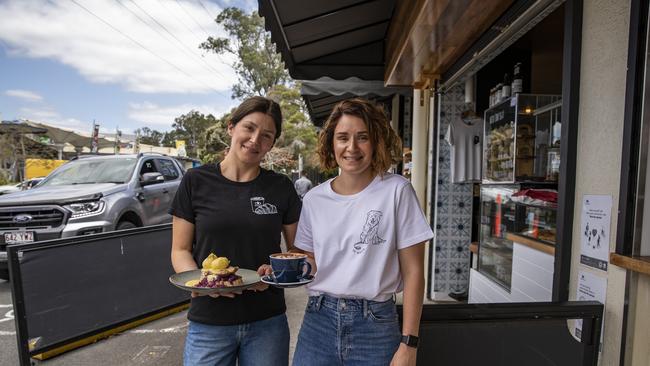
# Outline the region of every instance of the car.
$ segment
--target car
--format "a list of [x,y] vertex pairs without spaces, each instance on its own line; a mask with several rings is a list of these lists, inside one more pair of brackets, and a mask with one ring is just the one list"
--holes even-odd
[[30,189],[34,187],[46,177],[35,177],[16,184],[4,185],[0,186],[0,195],[12,193]]
[[38,185],[39,183],[45,179],[45,177],[33,177],[35,178],[31,178],[24,181],[19,184],[20,190],[26,190],[31,189]]
[[0,196],[3,195],[7,194],[21,191],[21,189],[22,183],[20,183],[16,184],[4,185],[0,186]]
[[168,212],[185,170],[175,158],[158,154],[142,153],[135,155],[87,156],[72,160],[56,169],[32,189],[0,196],[0,279],[8,279],[8,268],[6,246],[13,243],[23,243],[92,234],[171,222],[171,217]]

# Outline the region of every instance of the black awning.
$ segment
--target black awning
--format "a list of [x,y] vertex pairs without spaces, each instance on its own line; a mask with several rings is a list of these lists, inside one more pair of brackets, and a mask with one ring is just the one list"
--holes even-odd
[[[321,127],[323,126],[330,114],[334,106],[339,102],[348,99],[359,97],[350,93],[339,95],[332,95],[323,93],[325,94],[313,95],[303,95],[303,99],[307,106],[311,120],[316,126]],[[393,96],[366,95],[362,97],[374,101],[384,106],[384,107],[389,113]]]
[[386,105],[390,108],[391,102],[394,95],[398,94],[406,96],[412,95],[412,88],[408,87],[383,87],[383,81],[379,80],[364,81],[357,78],[349,78],[345,80],[334,80],[328,77],[324,77],[317,80],[308,81],[306,80],[301,81],[301,94],[305,102],[312,121],[316,126],[322,126],[336,104],[343,100],[358,97],[362,97]]
[[313,2],[298,0],[259,0],[259,14],[265,18],[266,29],[270,31],[273,39],[293,79],[312,80],[325,76],[337,79],[343,79],[354,76],[366,80],[383,80],[385,60],[385,39],[392,16],[396,0],[336,0]]

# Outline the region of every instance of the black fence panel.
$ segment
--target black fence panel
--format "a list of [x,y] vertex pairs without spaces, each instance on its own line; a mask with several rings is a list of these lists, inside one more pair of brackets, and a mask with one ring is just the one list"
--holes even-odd
[[168,278],[173,272],[170,260],[171,246],[171,225],[160,225],[151,227],[87,236],[8,246],[17,334],[21,355],[21,363],[25,363],[25,352],[34,355],[179,305],[189,300],[189,294],[174,287],[169,283]]
[[[602,304],[595,302],[564,302],[558,303],[461,304],[455,305],[424,305],[420,329],[420,345],[418,349],[418,365],[427,365],[546,366],[588,366],[597,365],[598,348],[603,308]],[[570,334],[568,319],[583,319],[582,340],[577,340]]]

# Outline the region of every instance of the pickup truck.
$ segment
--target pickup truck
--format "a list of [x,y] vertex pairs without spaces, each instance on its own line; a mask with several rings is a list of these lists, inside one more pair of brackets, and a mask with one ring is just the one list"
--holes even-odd
[[167,213],[185,170],[176,159],[160,154],[141,154],[133,155],[88,156],[72,160],[56,169],[33,189],[0,196],[0,279],[9,279],[6,246],[13,243],[22,243],[91,234],[170,222],[172,217]]

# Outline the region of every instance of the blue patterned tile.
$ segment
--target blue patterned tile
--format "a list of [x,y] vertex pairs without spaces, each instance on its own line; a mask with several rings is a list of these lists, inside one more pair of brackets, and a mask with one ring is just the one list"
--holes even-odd
[[[436,220],[437,220],[435,265],[436,269],[434,286],[437,291],[448,292],[452,291],[461,292],[467,288],[469,268],[469,246],[471,230],[472,198],[472,184],[453,184],[450,180],[450,148],[448,144],[441,141],[436,160],[438,164],[438,183],[436,192],[438,205],[436,209]],[[440,110],[440,123],[439,138],[443,138],[451,121],[459,117],[464,109],[464,87],[460,85],[449,90],[443,95]]]

